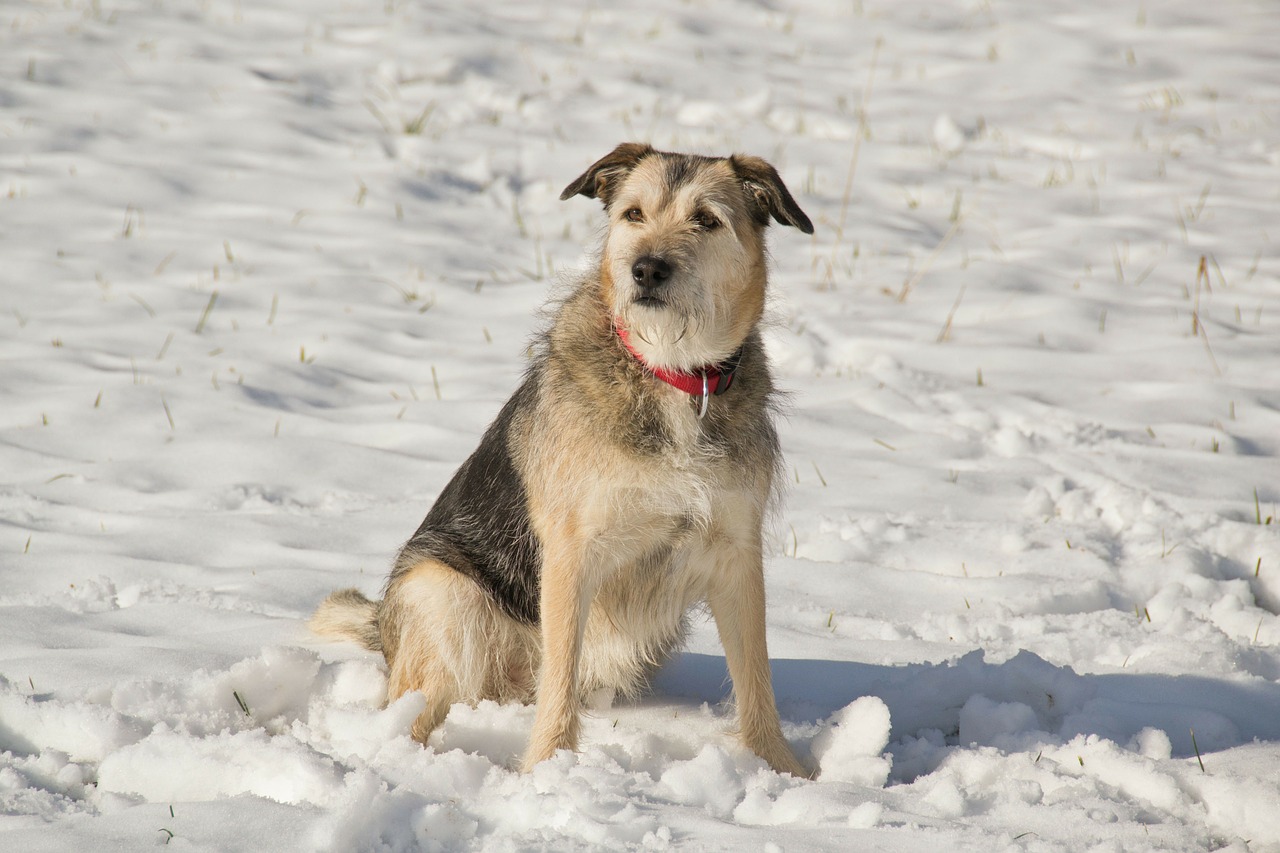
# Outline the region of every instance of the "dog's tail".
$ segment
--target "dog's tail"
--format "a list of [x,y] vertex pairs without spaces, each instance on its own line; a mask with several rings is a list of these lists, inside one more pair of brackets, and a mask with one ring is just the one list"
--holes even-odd
[[353,640],[371,651],[383,651],[378,621],[378,603],[368,598],[357,590],[353,588],[336,591],[329,595],[320,605],[308,623],[311,630],[320,635]]

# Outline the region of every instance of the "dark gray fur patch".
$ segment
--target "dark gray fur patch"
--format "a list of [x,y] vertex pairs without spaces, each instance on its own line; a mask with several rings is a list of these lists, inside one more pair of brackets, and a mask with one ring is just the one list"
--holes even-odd
[[512,460],[509,442],[515,414],[532,404],[539,378],[532,370],[483,436],[480,445],[455,473],[413,536],[402,549],[388,583],[388,589],[423,559],[434,558],[474,580],[508,616],[528,624],[538,623],[541,547],[530,524],[526,488]]

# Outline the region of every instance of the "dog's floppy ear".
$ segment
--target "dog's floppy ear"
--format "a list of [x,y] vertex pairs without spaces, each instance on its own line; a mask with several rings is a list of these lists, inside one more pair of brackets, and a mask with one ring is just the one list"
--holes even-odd
[[654,153],[654,149],[648,144],[636,143],[622,143],[611,152],[597,161],[581,175],[569,184],[560,195],[560,200],[566,200],[575,195],[581,194],[589,198],[599,198],[607,208],[613,194],[624,177],[648,154]]
[[781,224],[793,226],[808,234],[812,234],[814,229],[810,219],[800,208],[788,190],[775,168],[763,159],[753,156],[735,155],[729,160],[741,181],[748,198],[754,208],[759,224],[767,224],[770,216]]

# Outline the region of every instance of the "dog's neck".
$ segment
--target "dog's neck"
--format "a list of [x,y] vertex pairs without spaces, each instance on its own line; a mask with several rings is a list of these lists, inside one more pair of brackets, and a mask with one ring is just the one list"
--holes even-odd
[[667,369],[649,364],[632,343],[629,332],[620,318],[615,318],[614,325],[619,338],[630,355],[638,361],[650,375],[692,396],[704,397],[723,394],[730,388],[745,347],[741,347],[725,361],[704,366],[691,371]]

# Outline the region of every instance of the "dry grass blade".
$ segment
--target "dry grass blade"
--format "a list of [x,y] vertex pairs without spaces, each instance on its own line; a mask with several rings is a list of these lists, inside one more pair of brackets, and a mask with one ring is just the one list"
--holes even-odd
[[867,84],[864,90],[859,108],[858,127],[856,133],[841,204],[841,210],[835,242],[837,246],[842,239],[847,220],[847,214],[859,157],[861,142],[866,134],[867,118],[867,108],[871,94],[880,52],[883,42],[883,38],[877,38],[873,51],[869,68]]
[[955,300],[947,316],[943,327],[937,337],[936,342],[941,343],[945,342],[949,340],[954,317],[960,305],[966,290],[966,285],[962,284],[958,292]]
[[915,287],[928,271],[937,258],[954,236],[960,227],[960,221],[956,221],[951,226],[916,273],[904,282],[902,289],[896,298],[899,303],[905,302],[911,290]]
[[210,297],[205,307],[195,328],[195,334],[201,334],[211,312],[218,298],[218,290],[211,291]]

